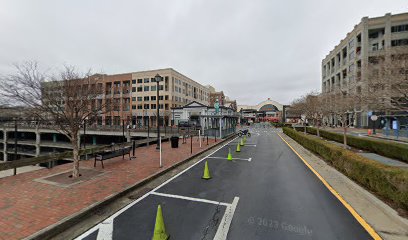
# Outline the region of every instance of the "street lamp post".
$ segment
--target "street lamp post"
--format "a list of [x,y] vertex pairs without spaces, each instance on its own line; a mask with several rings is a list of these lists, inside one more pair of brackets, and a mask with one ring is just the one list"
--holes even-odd
[[85,118],[83,122],[83,135],[84,135],[83,139],[83,143],[85,154],[85,159],[88,160],[87,158],[86,147],[86,130],[87,118]]
[[160,119],[159,112],[159,84],[162,80],[162,77],[158,74],[156,74],[155,79],[155,80],[157,84],[156,90],[157,94],[156,100],[157,118],[156,117],[157,127],[157,144],[156,149],[160,149],[160,145],[159,141],[160,137],[160,130],[159,117]]
[[[14,121],[14,129],[15,127],[14,132],[14,159],[12,160],[17,160],[17,147],[18,135],[17,118],[15,118]],[[13,173],[13,175],[16,175],[17,173],[17,168],[14,168]]]

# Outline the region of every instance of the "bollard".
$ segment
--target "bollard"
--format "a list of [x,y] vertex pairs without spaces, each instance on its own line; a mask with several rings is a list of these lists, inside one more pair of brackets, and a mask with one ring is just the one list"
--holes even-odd
[[202,148],[201,137],[201,133],[199,129],[199,136],[198,136],[200,148]]
[[159,151],[160,165],[160,169],[162,166],[162,149],[161,136],[159,136]]

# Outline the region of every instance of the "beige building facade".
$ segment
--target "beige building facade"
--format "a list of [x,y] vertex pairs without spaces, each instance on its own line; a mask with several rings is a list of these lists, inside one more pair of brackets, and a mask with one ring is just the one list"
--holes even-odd
[[[145,126],[149,125],[153,127],[156,123],[157,108],[159,108],[161,123],[161,125],[171,125],[173,121],[172,114],[172,108],[181,107],[191,102],[195,101],[202,104],[207,105],[209,104],[209,88],[202,85],[171,68],[162,69],[136,72],[132,72],[132,97],[131,101],[132,125]],[[163,78],[163,81],[159,83],[159,106],[157,106],[157,84],[154,80],[157,73]]]
[[[321,69],[322,75],[322,93],[325,94],[335,93],[340,91],[345,92],[351,92],[359,94],[368,89],[369,76],[368,71],[369,66],[374,62],[373,59],[384,56],[392,49],[402,46],[408,45],[408,13],[398,14],[393,15],[388,12],[385,16],[372,18],[364,17],[359,24],[355,25],[353,30],[347,34],[347,35],[322,61]],[[370,113],[373,109],[368,109],[367,106],[362,106],[359,110],[354,112],[350,117],[351,125],[362,127],[368,126],[368,120]],[[335,124],[333,118],[331,121]]]

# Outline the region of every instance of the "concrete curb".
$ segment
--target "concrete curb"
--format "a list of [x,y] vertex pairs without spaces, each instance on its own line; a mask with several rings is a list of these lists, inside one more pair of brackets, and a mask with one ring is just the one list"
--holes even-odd
[[64,218],[56,223],[53,224],[23,239],[38,240],[44,240],[49,239],[56,236],[60,233],[79,222],[86,216],[95,212],[100,208],[106,206],[110,204],[116,200],[124,196],[134,190],[163,175],[183,164],[195,158],[200,155],[209,151],[234,137],[236,135],[232,135],[224,139],[223,139],[210,147],[199,152],[171,166],[145,178],[131,186],[122,191],[118,193],[113,194],[108,197],[100,202],[91,205],[74,214]]
[[282,137],[286,139],[292,146],[328,183],[347,203],[351,205],[358,214],[385,240],[396,240],[405,239],[408,235],[408,220],[398,215],[396,211],[372,193],[330,165],[321,157],[310,151],[297,142],[286,134],[282,133]]

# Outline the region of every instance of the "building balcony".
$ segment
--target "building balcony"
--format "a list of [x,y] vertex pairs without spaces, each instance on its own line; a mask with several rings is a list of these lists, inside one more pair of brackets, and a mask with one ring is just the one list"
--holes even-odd
[[[17,144],[22,145],[29,145],[33,146],[33,145],[35,146],[36,145],[36,141],[34,140],[22,140],[18,139],[17,142]],[[7,140],[7,144],[14,144],[15,142],[15,140],[10,138]]]

